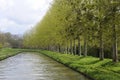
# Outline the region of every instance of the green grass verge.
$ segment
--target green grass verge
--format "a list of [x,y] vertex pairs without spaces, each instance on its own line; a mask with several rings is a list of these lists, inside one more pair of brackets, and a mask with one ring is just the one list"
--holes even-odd
[[54,52],[46,51],[40,51],[40,53],[44,54],[54,59],[59,62],[60,62],[69,67],[77,71],[85,74],[90,76],[90,77],[95,79],[96,80],[120,80],[120,63],[113,63],[111,59],[106,59],[102,61],[99,60],[99,58],[92,57],[88,56],[89,57],[83,57],[77,56],[66,54],[62,54]]
[[8,58],[17,54],[21,52],[21,50],[19,49],[15,49],[7,48],[3,48],[5,49],[0,49],[0,60],[2,60]]

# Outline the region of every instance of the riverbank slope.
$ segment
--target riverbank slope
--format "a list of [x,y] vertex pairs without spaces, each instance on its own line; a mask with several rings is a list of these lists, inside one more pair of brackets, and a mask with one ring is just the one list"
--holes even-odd
[[7,48],[3,48],[5,49],[0,49],[0,61],[10,57],[15,55],[21,52],[21,50],[19,49],[15,49]]
[[58,53],[49,51],[40,51],[40,53],[44,54],[63,64],[79,72],[84,73],[82,74],[89,76],[87,77],[94,78],[96,80],[119,80],[120,78],[120,62],[118,63],[113,63],[111,59],[106,59],[102,61],[99,60],[99,58],[92,57],[90,56],[86,57],[74,56],[76,55],[62,54]]

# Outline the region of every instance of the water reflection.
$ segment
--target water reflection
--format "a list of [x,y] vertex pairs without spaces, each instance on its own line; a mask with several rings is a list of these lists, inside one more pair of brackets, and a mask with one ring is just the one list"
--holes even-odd
[[22,53],[20,54],[15,56],[2,61],[0,61],[0,80],[89,80],[80,74],[70,69],[59,63],[58,63],[55,61],[41,54],[41,55],[30,53]]

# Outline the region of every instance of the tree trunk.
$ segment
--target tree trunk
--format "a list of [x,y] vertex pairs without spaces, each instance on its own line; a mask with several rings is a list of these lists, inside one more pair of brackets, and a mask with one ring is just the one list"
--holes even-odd
[[65,48],[63,46],[61,49],[62,53],[65,53]]
[[59,43],[58,47],[59,45],[59,52],[61,52],[61,47]]
[[118,56],[117,43],[117,35],[116,30],[116,26],[115,25],[111,28],[113,28],[113,62],[118,62]]
[[78,37],[78,53],[80,57],[81,55],[81,48],[80,37]]
[[74,53],[76,56],[76,43],[74,38]]
[[73,54],[73,45],[72,47],[73,44],[71,39],[70,42],[70,53]]
[[84,42],[84,55],[86,58],[87,54],[87,39],[85,35]]
[[57,52],[59,52],[59,43],[57,46]]
[[61,53],[64,53],[63,47],[61,47]]
[[100,23],[99,27],[100,25],[100,32],[99,33],[100,37],[99,35],[100,39],[100,49],[99,54],[100,60],[104,60],[104,51],[103,40],[103,36],[102,27]]
[[68,55],[69,51],[69,45],[67,40],[67,42],[66,52]]
[[55,52],[57,52],[58,46],[56,44],[55,48]]
[[66,47],[63,47],[63,53],[66,53]]

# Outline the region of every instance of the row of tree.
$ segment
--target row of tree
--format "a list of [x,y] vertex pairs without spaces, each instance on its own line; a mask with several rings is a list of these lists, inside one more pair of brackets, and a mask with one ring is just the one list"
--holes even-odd
[[6,33],[0,32],[0,48],[7,48],[5,47],[10,48],[21,48],[22,46],[23,38],[21,36],[17,35],[13,35],[10,33]]
[[50,50],[54,51],[58,51],[64,53],[68,53],[76,55],[82,55],[86,56],[94,49],[95,52],[93,53],[97,54],[99,53],[98,57],[99,55],[100,60],[103,60],[105,55],[108,54],[110,55],[110,58],[112,58],[114,62],[118,62],[118,51],[119,45],[118,47],[120,35],[120,27],[119,29],[120,23],[120,1],[118,0],[54,0],[54,1],[51,7],[47,13],[44,17],[42,21],[39,22],[31,31],[27,32],[24,36],[24,45],[29,48],[38,48]]

